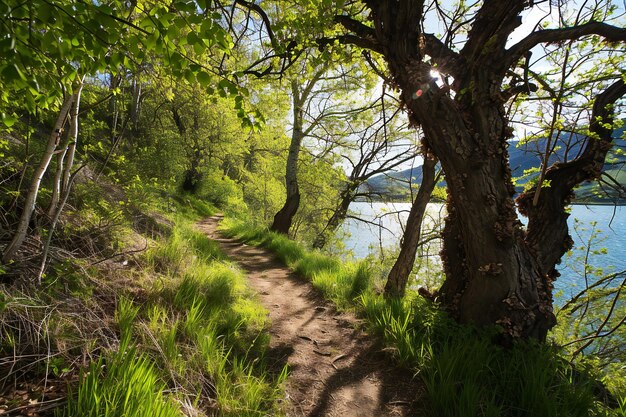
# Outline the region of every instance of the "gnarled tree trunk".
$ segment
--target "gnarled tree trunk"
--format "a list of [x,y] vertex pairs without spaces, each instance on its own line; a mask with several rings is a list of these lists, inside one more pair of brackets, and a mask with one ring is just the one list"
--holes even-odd
[[[429,148],[440,161],[448,183],[448,215],[444,232],[443,260],[446,279],[440,291],[439,302],[462,322],[500,325],[509,336],[545,339],[547,332],[555,323],[551,293],[555,265],[571,244],[563,211],[574,186],[598,173],[610,144],[610,133],[595,125],[603,140],[596,144],[589,138],[586,148],[593,157],[582,156],[567,164],[548,170],[545,178],[552,181],[551,187],[542,190],[538,204],[533,207],[525,196],[520,199],[520,208],[530,217],[527,230],[523,229],[516,212],[506,142],[513,136],[504,106],[514,90],[530,92],[530,84],[504,86],[505,77],[533,47],[541,43],[580,38],[594,33],[616,42],[626,40],[626,30],[598,22],[551,30],[537,30],[507,49],[507,42],[511,34],[521,23],[520,13],[530,5],[522,0],[505,2],[493,0],[483,1],[471,20],[471,27],[460,51],[453,50],[434,35],[422,32],[420,23],[424,14],[424,2],[415,0],[367,1],[372,27],[345,16],[337,16],[335,20],[355,35],[343,40],[381,53],[387,62],[395,84],[402,92],[402,101],[409,110],[411,121],[423,128]],[[606,108],[624,94],[624,82],[618,81],[597,99],[591,120],[601,117],[603,123],[610,123],[611,115]],[[437,70],[454,80],[451,85],[437,85],[432,78],[433,60]]]

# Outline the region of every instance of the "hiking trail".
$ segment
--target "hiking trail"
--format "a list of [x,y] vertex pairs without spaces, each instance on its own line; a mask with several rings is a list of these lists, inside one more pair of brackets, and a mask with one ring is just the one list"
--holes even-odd
[[286,386],[287,412],[288,417],[365,417],[420,416],[426,414],[419,408],[423,401],[423,390],[409,372],[396,368],[375,343],[372,337],[365,333],[359,320],[348,314],[338,312],[330,302],[324,300],[305,279],[298,276],[278,261],[272,253],[265,249],[246,245],[234,239],[226,238],[219,233],[218,225],[223,216],[213,216],[199,222],[197,227],[218,243],[227,256],[244,270],[251,288],[256,291],[261,302],[268,310],[271,321],[269,332],[271,336],[269,357],[271,365],[279,370],[287,363],[290,370]]

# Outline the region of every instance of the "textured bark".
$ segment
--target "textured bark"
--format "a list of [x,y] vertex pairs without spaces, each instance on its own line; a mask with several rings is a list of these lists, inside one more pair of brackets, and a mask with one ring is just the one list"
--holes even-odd
[[13,237],[8,246],[6,247],[2,257],[3,262],[7,263],[13,259],[20,248],[26,236],[29,223],[34,210],[41,181],[47,169],[56,149],[59,144],[68,113],[72,103],[73,95],[68,95],[62,105],[57,119],[53,128],[43,155],[39,165],[35,170],[25,200],[24,207]]
[[300,194],[297,176],[299,155],[301,144],[303,137],[301,124],[298,128],[294,123],[294,128],[287,158],[285,179],[286,185],[286,200],[284,205],[275,215],[270,230],[284,234],[288,234],[290,228],[294,217],[300,205]]
[[435,170],[436,164],[436,160],[426,156],[422,168],[422,181],[415,199],[412,205],[404,232],[400,253],[388,276],[384,291],[386,296],[396,297],[400,297],[404,296],[410,273],[413,268],[421,234],[421,227],[425,211],[436,182]]
[[[446,280],[440,291],[439,301],[462,322],[501,325],[509,336],[543,339],[555,322],[552,306],[551,284],[555,266],[569,245],[564,212],[572,187],[589,177],[580,173],[588,170],[598,174],[608,147],[593,152],[598,158],[548,170],[546,177],[553,185],[543,193],[536,207],[522,197],[520,206],[529,216],[528,234],[521,226],[516,214],[506,143],[512,135],[504,106],[507,96],[502,90],[505,76],[530,49],[539,43],[576,38],[594,33],[616,42],[626,40],[626,30],[601,23],[547,31],[536,31],[508,49],[506,45],[509,36],[521,23],[520,13],[528,6],[528,2],[517,0],[506,2],[495,0],[485,0],[475,15],[465,43],[459,53],[450,49],[433,35],[420,33],[423,2],[414,0],[384,1],[366,0],[372,28],[343,15],[336,20],[351,34],[340,39],[381,52],[384,57],[413,123],[421,126],[428,140],[427,144],[440,161],[448,183],[448,215],[444,232],[443,258]],[[432,63],[423,59],[426,54],[441,71],[455,79],[451,86],[438,87],[431,78]],[[619,86],[609,88],[612,98],[623,95]],[[611,99],[600,96],[599,101],[610,104]],[[611,132],[603,132],[602,136],[609,140]],[[349,36],[358,37],[359,42],[351,42]]]

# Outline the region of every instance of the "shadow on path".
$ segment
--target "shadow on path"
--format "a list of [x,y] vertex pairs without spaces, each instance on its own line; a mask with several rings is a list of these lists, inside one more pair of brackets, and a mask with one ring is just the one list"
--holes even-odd
[[295,274],[282,264],[267,250],[247,245],[219,234],[217,227],[221,217],[215,216],[201,221],[198,227],[219,243],[226,255],[246,272],[251,287],[257,292],[261,302],[269,310],[271,339],[268,357],[272,369],[278,373],[287,363],[289,370],[286,391],[288,399],[287,415],[296,417],[356,417],[421,416],[426,415],[423,408],[424,391],[419,380],[413,378],[409,372],[395,368],[367,334],[362,329],[361,322],[349,314],[339,313],[312,288],[311,284]]

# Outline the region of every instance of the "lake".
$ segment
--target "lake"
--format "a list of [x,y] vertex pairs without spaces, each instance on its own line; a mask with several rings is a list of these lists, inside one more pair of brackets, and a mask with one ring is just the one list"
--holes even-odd
[[[626,270],[626,210],[625,206],[579,205],[572,205],[569,221],[570,233],[575,243],[571,254],[565,257],[559,269],[562,275],[557,281],[555,286],[557,298],[565,300],[585,287],[583,261],[590,238],[595,253],[589,253],[589,264],[594,268],[601,268],[604,274]],[[375,203],[357,202],[350,206],[351,214],[368,222],[359,221],[353,218],[347,219],[341,230],[347,234],[343,241],[346,249],[351,251],[355,258],[363,258],[371,254],[382,257],[380,248],[397,248],[410,207],[410,203]],[[432,241],[418,254],[426,267],[436,271],[441,263],[438,254],[441,242]],[[430,203],[427,208],[425,228],[433,228],[445,214],[444,204]],[[591,222],[596,222],[595,233]],[[603,247],[607,251],[599,251]]]

